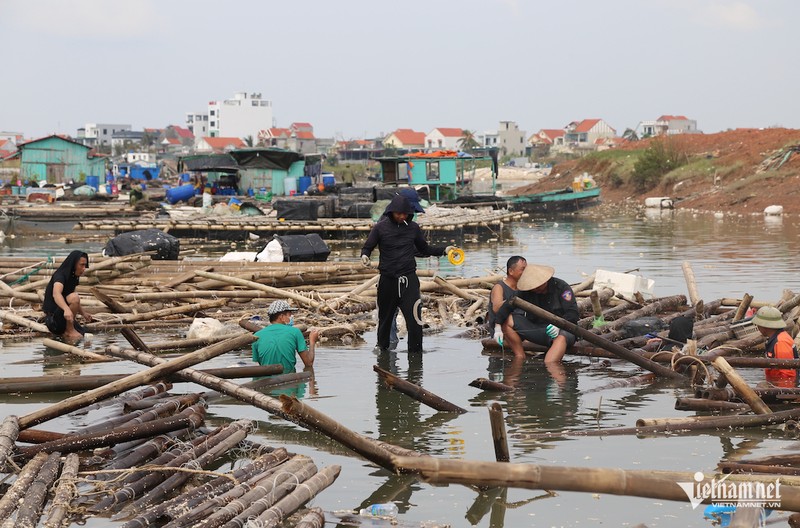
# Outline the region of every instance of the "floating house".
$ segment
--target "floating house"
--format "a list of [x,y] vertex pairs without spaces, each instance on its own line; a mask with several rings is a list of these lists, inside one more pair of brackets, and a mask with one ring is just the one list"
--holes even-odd
[[90,148],[78,142],[56,135],[53,135],[23,143],[18,146],[20,154],[20,176],[21,180],[41,181],[45,180],[49,183],[64,183],[70,181],[85,181],[87,177],[94,176],[98,178],[105,174],[106,162],[105,157],[93,155]]
[[435,201],[449,200],[457,198],[471,181],[476,169],[480,167],[492,166],[491,195],[496,191],[497,161],[497,150],[491,149],[484,155],[474,155],[462,152],[442,151],[406,154],[408,155],[374,158],[380,163],[383,185],[397,185],[428,186],[430,198]]

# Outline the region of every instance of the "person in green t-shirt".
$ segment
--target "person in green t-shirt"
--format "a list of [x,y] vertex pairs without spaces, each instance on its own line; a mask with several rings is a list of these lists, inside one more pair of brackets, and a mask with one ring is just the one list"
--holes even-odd
[[313,366],[315,355],[315,347],[319,334],[316,328],[309,333],[309,342],[308,347],[301,331],[293,326],[293,318],[292,313],[298,309],[292,307],[285,300],[276,300],[269,306],[268,311],[270,325],[256,332],[257,341],[252,344],[252,359],[261,365],[274,364],[282,364],[284,374],[295,372],[296,354],[300,357],[306,367]]

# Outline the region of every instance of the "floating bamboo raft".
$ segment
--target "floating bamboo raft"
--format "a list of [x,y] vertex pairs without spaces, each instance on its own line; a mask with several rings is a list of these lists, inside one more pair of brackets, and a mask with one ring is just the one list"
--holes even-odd
[[[276,234],[298,234],[317,233],[323,236],[333,237],[354,233],[362,236],[369,232],[374,222],[369,218],[358,219],[348,218],[321,218],[313,221],[283,220],[273,216],[254,216],[232,215],[222,216],[198,215],[194,217],[178,219],[155,217],[141,217],[137,219],[123,219],[108,217],[103,220],[81,220],[76,225],[75,229],[114,231],[115,233],[154,228],[168,232],[176,236],[204,236],[210,238],[243,238],[249,233],[265,236]],[[500,231],[506,224],[523,219],[527,214],[505,210],[454,208],[443,210],[446,213],[418,215],[415,219],[426,232],[460,233],[485,230]]]

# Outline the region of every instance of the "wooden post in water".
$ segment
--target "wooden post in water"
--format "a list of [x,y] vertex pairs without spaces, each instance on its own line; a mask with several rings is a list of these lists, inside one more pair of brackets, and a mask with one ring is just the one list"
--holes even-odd
[[746,292],[743,296],[741,303],[740,302],[738,306],[735,314],[731,322],[736,322],[742,320],[747,312],[754,297]]
[[422,403],[436,410],[462,414],[468,411],[412,383],[402,379],[374,364],[373,369],[381,378],[387,386],[409,396]]
[[497,462],[509,462],[510,460],[507,438],[502,407],[498,402],[493,402],[489,408],[489,413],[494,449]]
[[682,268],[687,285],[688,292],[691,305],[694,306],[700,301],[700,297],[698,292],[696,283],[690,261],[684,261],[682,264]]

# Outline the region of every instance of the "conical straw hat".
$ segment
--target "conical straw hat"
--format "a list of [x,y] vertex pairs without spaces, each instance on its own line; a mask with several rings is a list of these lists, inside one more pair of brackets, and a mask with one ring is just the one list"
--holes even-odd
[[554,267],[532,264],[528,264],[521,276],[517,285],[518,289],[522,291],[532,290],[537,288],[547,282],[554,274]]

